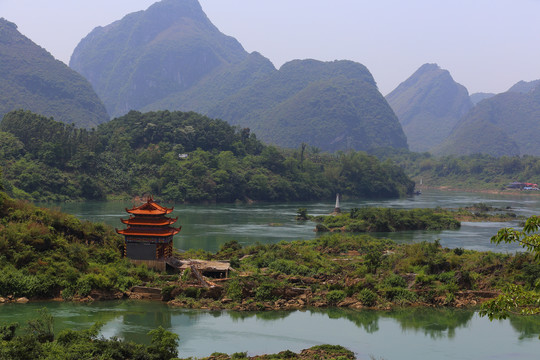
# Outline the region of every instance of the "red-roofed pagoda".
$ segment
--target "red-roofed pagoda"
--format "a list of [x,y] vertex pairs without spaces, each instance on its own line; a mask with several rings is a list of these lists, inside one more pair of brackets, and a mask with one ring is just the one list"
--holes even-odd
[[128,228],[121,230],[116,229],[117,233],[124,235],[125,237],[124,255],[132,260],[141,261],[163,261],[172,256],[173,244],[173,236],[180,232],[181,226],[177,228],[170,226],[179,219],[165,216],[172,212],[174,208],[168,208],[161,206],[155,202],[151,196],[143,205],[126,210],[131,216],[127,219],[121,219],[122,223],[126,224]]

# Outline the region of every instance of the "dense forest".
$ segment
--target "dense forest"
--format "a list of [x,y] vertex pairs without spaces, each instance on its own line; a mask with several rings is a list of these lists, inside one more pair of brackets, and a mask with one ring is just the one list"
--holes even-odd
[[389,160],[381,162],[375,157],[362,152],[327,154],[305,144],[298,149],[285,150],[265,145],[247,128],[232,127],[222,120],[216,120],[194,113],[164,111],[144,113],[134,111],[91,130],[77,128],[28,111],[18,110],[6,114],[0,124],[0,165],[3,169],[5,190],[12,196],[33,201],[54,201],[141,196],[147,194],[178,202],[281,201],[331,199],[337,192],[349,197],[396,197],[412,192],[414,184],[403,171]]

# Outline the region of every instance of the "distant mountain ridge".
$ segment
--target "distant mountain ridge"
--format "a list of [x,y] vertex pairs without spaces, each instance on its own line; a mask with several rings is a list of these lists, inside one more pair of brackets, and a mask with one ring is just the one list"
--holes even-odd
[[528,92],[508,91],[479,102],[467,115],[463,117],[443,144],[434,150],[434,154],[462,154],[485,153],[497,156],[508,155],[522,155],[526,154],[540,156],[540,84]]
[[234,38],[224,35],[209,21],[196,0],[163,0],[142,11],[131,14],[107,26],[95,29],[81,41],[72,55],[70,66],[88,78],[113,116],[122,115],[130,110],[170,110],[197,111],[209,116],[223,119],[243,127],[250,127],[261,139],[281,146],[296,147],[305,142],[325,150],[363,150],[383,146],[407,148],[407,140],[395,115],[384,98],[379,92],[371,74],[363,65],[349,61],[324,62],[312,60],[294,60],[276,70],[270,61],[258,53],[248,54]]
[[528,93],[532,91],[540,85],[540,78],[539,80],[529,81],[520,81],[512,86],[511,88],[506,91],[511,92]]
[[108,121],[109,117],[103,105],[90,84],[85,78],[54,58],[51,54],[31,41],[19,32],[16,25],[0,17],[0,118],[12,110],[21,109],[33,111],[66,123],[74,123],[79,126],[86,127],[94,127],[101,123]]
[[492,97],[496,95],[495,93],[491,93],[477,92],[479,93],[474,93],[470,95],[470,99],[474,106],[475,105],[485,99]]
[[472,103],[469,97],[467,89],[453,80],[449,72],[440,68],[437,64],[424,64],[406,80],[385,97],[399,119],[407,138],[411,151],[427,151],[433,147],[439,145],[450,133],[461,117],[472,108]]

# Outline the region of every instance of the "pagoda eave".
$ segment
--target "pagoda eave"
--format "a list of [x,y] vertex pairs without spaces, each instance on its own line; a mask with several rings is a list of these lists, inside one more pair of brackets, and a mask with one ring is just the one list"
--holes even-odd
[[181,228],[171,228],[166,229],[165,231],[146,231],[139,229],[128,228],[123,230],[116,230],[118,234],[126,236],[130,236],[153,237],[163,237],[174,236],[180,232]]

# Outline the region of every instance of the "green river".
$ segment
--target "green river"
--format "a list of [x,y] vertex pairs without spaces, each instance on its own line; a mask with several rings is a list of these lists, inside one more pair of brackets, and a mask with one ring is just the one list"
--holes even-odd
[[[160,325],[180,335],[179,353],[181,357],[196,357],[207,356],[214,352],[232,353],[246,350],[250,355],[277,352],[287,349],[297,351],[318,344],[340,344],[354,351],[359,359],[476,359],[538,359],[540,355],[540,317],[516,317],[500,321],[490,321],[469,310],[430,309],[407,309],[388,312],[354,311],[339,309],[318,309],[288,312],[264,312],[200,311],[171,308],[160,302],[129,301],[85,304],[54,302],[0,305],[0,321],[25,323],[29,319],[35,317],[39,308],[47,307],[55,319],[55,332],[67,328],[84,329],[98,321],[103,323],[102,334],[107,337],[115,336],[139,342],[148,342],[146,333]],[[309,239],[316,236],[313,223],[293,221],[298,207],[306,207],[310,215],[327,214],[333,210],[334,200],[326,202],[309,203],[194,205],[162,204],[168,206],[176,206],[172,216],[178,216],[182,230],[175,240],[177,249],[200,248],[215,252],[224,242],[234,239],[244,244],[278,242],[284,240]],[[412,198],[377,201],[342,201],[341,208],[346,211],[353,207],[378,206],[401,208],[426,207],[460,207],[482,202],[497,207],[511,207],[514,212],[527,216],[538,213],[540,206],[540,195],[497,195],[457,192],[446,192],[431,190]],[[433,241],[440,238],[442,246],[508,252],[519,250],[514,246],[493,246],[488,240],[502,226],[518,226],[518,223],[463,223],[461,229],[452,231],[412,232],[374,235],[389,237],[399,242]],[[123,225],[119,219],[126,216],[125,208],[134,205],[129,202],[89,202],[53,205],[82,218],[104,222],[119,228]]]

